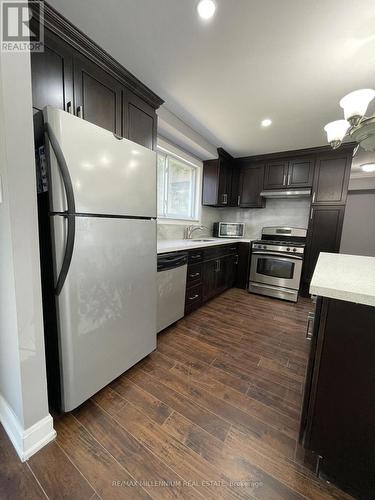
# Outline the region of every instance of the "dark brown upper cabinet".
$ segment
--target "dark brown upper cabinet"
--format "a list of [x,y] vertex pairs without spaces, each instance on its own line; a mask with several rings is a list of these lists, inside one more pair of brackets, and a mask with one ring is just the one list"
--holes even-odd
[[312,187],[314,168],[314,158],[295,158],[293,159],[287,159],[275,160],[267,162],[265,168],[264,185],[264,189],[304,188]]
[[264,180],[264,189],[278,189],[287,187],[288,171],[288,160],[274,160],[266,163],[265,169]]
[[238,206],[242,208],[264,208],[264,199],[260,195],[263,187],[264,171],[264,163],[254,163],[252,164],[245,164],[241,165],[240,170],[239,192],[238,199]]
[[338,152],[329,153],[318,157],[315,170],[313,186],[312,204],[345,204],[346,200],[350,174],[352,154],[352,152],[343,151],[342,153]]
[[296,158],[289,161],[288,170],[287,187],[294,188],[308,188],[312,186],[314,172],[315,158]]
[[75,114],[80,117],[103,128],[122,136],[121,110],[122,94],[123,87],[119,82],[104,71],[95,64],[85,57],[77,54],[74,60],[74,77],[75,99]]
[[137,96],[132,92],[128,91],[124,91],[123,98],[123,132],[125,137],[149,149],[156,149],[157,125],[157,117],[155,109]]
[[[157,124],[156,110],[163,102],[160,98],[66,19],[51,7],[48,3],[44,3],[44,13],[45,37],[44,52],[31,54],[32,86],[34,111],[43,109],[47,104],[74,114],[97,125],[151,149],[155,149]],[[33,11],[32,23],[38,23],[39,10],[31,3],[30,7]],[[36,118],[40,124],[37,133],[41,138],[42,118],[36,112]]]
[[219,150],[219,155],[218,159],[210,160],[205,161],[203,165],[202,199],[202,204],[206,206],[214,206],[221,207],[230,206],[230,200],[234,200],[231,192],[232,188],[232,184],[233,164],[230,156],[222,155]]
[[47,104],[60,109],[67,111],[72,110],[73,102],[73,56],[72,51],[67,44],[46,29],[44,34],[45,38],[44,52],[31,52],[31,59],[32,91],[33,107],[42,111]]

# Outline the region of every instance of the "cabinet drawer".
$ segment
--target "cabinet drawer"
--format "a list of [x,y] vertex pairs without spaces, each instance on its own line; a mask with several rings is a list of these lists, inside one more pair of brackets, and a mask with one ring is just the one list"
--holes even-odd
[[204,261],[209,260],[237,253],[238,249],[238,244],[234,243],[236,244],[230,244],[213,247],[209,247],[204,249]]
[[202,285],[197,285],[192,287],[191,287],[186,290],[185,305],[185,313],[191,312],[193,310],[201,306],[202,300]]
[[197,250],[193,250],[189,251],[188,256],[188,264],[193,264],[198,263],[203,261],[203,249],[199,249]]
[[202,277],[202,264],[200,263],[198,264],[193,264],[188,266],[187,277],[187,286],[189,287],[195,284],[196,285],[201,283]]

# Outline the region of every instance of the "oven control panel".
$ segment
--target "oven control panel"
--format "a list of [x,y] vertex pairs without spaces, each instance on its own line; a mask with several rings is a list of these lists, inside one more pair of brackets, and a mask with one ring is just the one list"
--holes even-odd
[[302,246],[294,247],[296,246],[285,246],[281,245],[273,244],[254,243],[251,247],[255,250],[259,250],[273,252],[278,252],[296,254],[300,254],[300,255],[304,253],[304,247]]

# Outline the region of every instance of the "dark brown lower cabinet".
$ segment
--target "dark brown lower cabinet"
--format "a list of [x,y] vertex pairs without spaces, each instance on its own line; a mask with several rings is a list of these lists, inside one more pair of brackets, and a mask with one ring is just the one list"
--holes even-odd
[[238,255],[238,244],[229,244],[189,251],[187,277],[187,284],[185,306],[185,312],[186,314],[199,307],[205,302],[211,299],[231,287],[235,285],[237,277]]
[[375,307],[333,299],[324,298],[317,300],[321,302],[320,312],[316,316],[309,365],[301,424],[301,439],[305,447],[316,455],[319,474],[355,496],[355,498],[373,499],[375,490],[375,369]]
[[306,252],[303,269],[301,290],[303,295],[307,295],[310,283],[315,267],[320,252],[326,252],[335,253],[339,251],[341,238],[342,228],[345,210],[345,205],[339,205],[331,206],[327,205],[313,205],[311,209],[308,234],[308,238],[306,246]]

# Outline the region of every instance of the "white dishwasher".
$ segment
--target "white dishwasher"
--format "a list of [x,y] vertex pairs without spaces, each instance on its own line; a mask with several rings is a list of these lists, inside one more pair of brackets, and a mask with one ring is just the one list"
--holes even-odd
[[158,287],[157,310],[157,332],[159,332],[175,322],[184,316],[187,269],[187,252],[175,252],[173,253],[158,254],[157,263],[157,283]]

